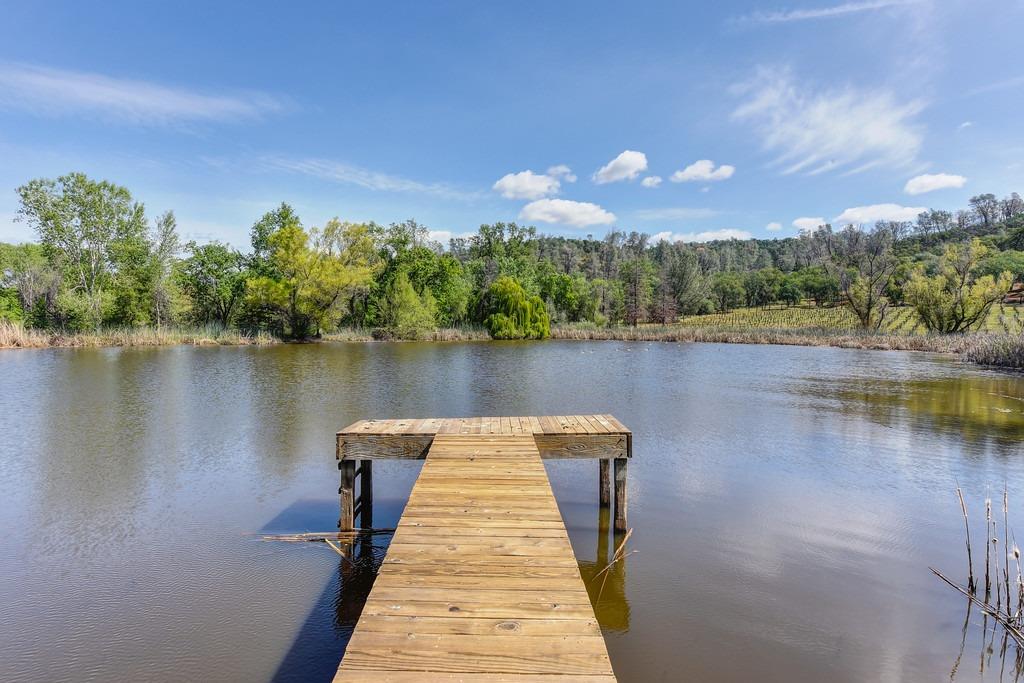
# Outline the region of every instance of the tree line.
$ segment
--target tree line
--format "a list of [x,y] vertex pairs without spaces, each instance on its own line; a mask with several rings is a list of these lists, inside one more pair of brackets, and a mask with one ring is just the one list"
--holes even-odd
[[869,227],[824,225],[793,238],[733,240],[696,244],[656,242],[641,232],[612,231],[602,239],[538,235],[535,228],[511,223],[485,224],[471,237],[452,239],[446,246],[430,239],[428,228],[412,220],[385,226],[332,219],[320,227],[307,226],[286,202],[252,224],[247,252],[220,242],[181,242],[172,211],[151,219],[126,188],[74,172],[56,179],[35,179],[18,188],[21,218],[35,230],[38,242],[0,246],[0,316],[34,328],[75,332],[110,327],[200,325],[268,332],[286,339],[310,339],[341,328],[366,328],[381,338],[418,338],[439,327],[483,326],[496,338],[544,338],[553,323],[620,324],[671,323],[681,316],[768,305],[849,306],[865,329],[880,329],[893,305],[911,304],[929,330],[957,333],[975,327],[1015,281],[1024,281],[1024,201],[1015,193],[1001,200],[988,193],[971,198],[969,208],[955,213],[929,209],[912,222],[881,222]]

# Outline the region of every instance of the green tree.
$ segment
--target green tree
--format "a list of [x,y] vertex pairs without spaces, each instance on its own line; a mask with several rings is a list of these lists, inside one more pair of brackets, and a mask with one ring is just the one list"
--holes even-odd
[[993,252],[980,261],[976,270],[976,275],[990,275],[997,279],[1003,272],[1010,272],[1016,282],[1024,282],[1024,251],[1009,250],[998,252]]
[[643,257],[637,257],[621,263],[619,269],[619,278],[622,284],[623,294],[624,316],[626,324],[634,326],[646,318],[651,301],[655,279],[654,265],[647,259]]
[[778,298],[790,306],[795,306],[799,304],[803,298],[804,294],[800,277],[793,273],[784,276],[778,290]]
[[715,274],[712,279],[711,290],[718,311],[725,313],[743,304],[746,296],[742,278],[738,273],[730,272],[721,272]]
[[178,255],[182,249],[176,226],[176,220],[172,211],[167,211],[157,219],[151,240],[149,272],[149,286],[152,305],[152,320],[159,327],[173,322],[178,296],[174,273]]
[[425,288],[421,294],[417,293],[405,272],[401,270],[391,281],[385,292],[382,303],[383,325],[385,336],[406,339],[418,339],[436,327],[436,303],[429,289]]
[[64,303],[82,314],[89,325],[99,328],[104,319],[105,303],[113,299],[106,296],[115,279],[122,310],[134,307],[139,276],[139,264],[145,262],[147,249],[145,216],[142,204],[135,202],[126,188],[104,181],[94,181],[81,173],[72,173],[55,179],[35,179],[17,189],[21,204],[19,215],[35,229],[51,263],[61,271],[71,296]]
[[243,256],[229,246],[216,242],[200,245],[190,241],[186,246],[191,255],[181,263],[177,277],[179,286],[191,303],[191,316],[194,322],[204,324],[215,323],[223,327],[228,327],[245,292],[246,273]]
[[322,230],[313,229],[307,233],[299,224],[292,223],[278,229],[268,237],[268,263],[272,276],[259,276],[246,280],[246,300],[277,314],[277,332],[294,339],[305,339],[319,335],[322,329],[330,325],[332,316],[337,315],[348,291],[367,282],[374,276],[376,258],[374,245],[365,225],[343,223],[335,218],[328,222]]
[[975,271],[979,263],[988,254],[988,250],[978,239],[966,244],[952,244],[947,246],[940,262],[938,275],[930,277],[921,271],[916,272],[904,287],[906,299],[915,309],[928,330],[946,333],[954,333],[968,330],[984,321],[992,305],[1004,296],[1012,283],[1014,277],[1008,272],[1001,273],[997,278],[990,275],[975,276]]
[[489,314],[484,322],[493,339],[543,339],[550,336],[550,320],[544,303],[539,296],[530,296],[514,278],[507,276],[501,276],[489,287],[486,298]]

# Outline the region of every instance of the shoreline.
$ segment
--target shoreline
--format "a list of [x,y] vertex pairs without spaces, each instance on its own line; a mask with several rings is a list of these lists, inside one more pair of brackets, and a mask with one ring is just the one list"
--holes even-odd
[[[753,344],[791,346],[826,347],[880,351],[910,351],[956,355],[974,364],[1013,369],[1024,369],[1024,336],[979,332],[964,335],[900,334],[862,332],[854,330],[800,329],[747,329],[670,325],[602,328],[584,326],[554,326],[551,330],[551,340]],[[288,342],[264,333],[249,335],[233,330],[199,329],[137,329],[65,334],[23,329],[12,325],[0,325],[0,350],[62,348],[91,348],[185,346],[264,346],[290,343],[445,342],[491,341],[485,330],[472,328],[447,328],[435,330],[421,339],[403,340],[376,337],[369,331],[350,329],[324,335],[310,342]]]

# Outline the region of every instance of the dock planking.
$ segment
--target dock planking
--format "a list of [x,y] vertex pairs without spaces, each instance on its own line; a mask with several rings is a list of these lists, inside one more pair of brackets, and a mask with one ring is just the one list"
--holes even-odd
[[[607,650],[543,464],[544,450],[548,457],[601,457],[618,462],[631,454],[630,431],[609,415],[597,416],[512,417],[361,421],[338,433],[338,455],[343,466],[347,458],[367,461],[366,439],[430,439],[415,456],[418,445],[391,449],[385,457],[426,458],[335,678],[335,683],[430,680],[544,682],[615,681]],[[581,456],[578,449],[549,439],[585,440],[599,438]],[[343,515],[347,503],[342,491]]]

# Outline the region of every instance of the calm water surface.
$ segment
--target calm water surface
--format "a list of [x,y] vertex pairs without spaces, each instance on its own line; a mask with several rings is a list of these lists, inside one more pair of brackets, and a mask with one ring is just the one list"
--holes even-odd
[[[950,358],[916,354],[768,346],[550,342],[536,343],[311,345],[274,347],[0,351],[0,681],[330,681],[389,539],[377,535],[351,567],[321,544],[266,543],[253,537],[259,532],[331,531],[338,516],[332,434],[347,423],[366,417],[613,413],[634,430],[634,458],[628,474],[632,554],[607,579],[590,585],[616,671],[622,681],[933,681],[954,680],[1000,680],[999,637],[991,648],[977,613],[965,627],[965,602],[927,571],[933,565],[963,579],[962,526],[953,489],[958,481],[980,519],[983,500],[1009,485],[1012,518],[1024,523],[1024,378],[965,366]],[[594,576],[610,549],[600,540],[596,462],[547,462],[584,576]],[[379,462],[375,468],[375,526],[394,526],[419,468],[415,463]],[[1013,680],[1012,662],[1006,662],[1001,678]]]

